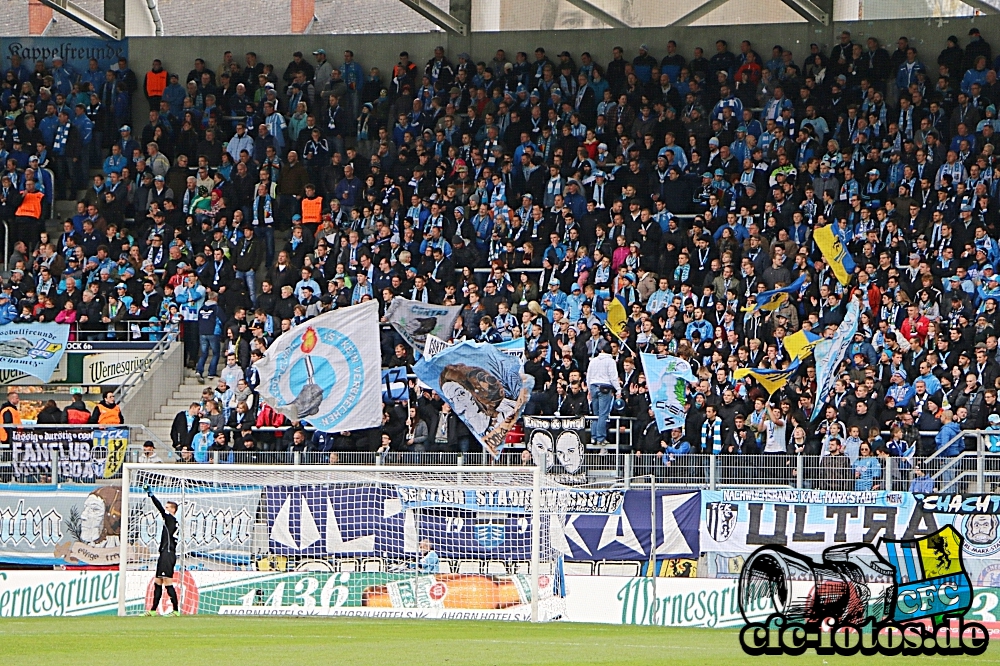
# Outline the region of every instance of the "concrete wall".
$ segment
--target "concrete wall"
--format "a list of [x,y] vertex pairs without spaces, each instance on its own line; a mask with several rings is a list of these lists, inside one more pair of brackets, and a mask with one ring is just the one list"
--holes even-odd
[[[801,62],[811,43],[818,43],[827,54],[842,30],[850,30],[855,41],[875,36],[892,50],[898,36],[905,35],[917,46],[922,61],[933,63],[949,35],[957,35],[964,46],[970,26],[978,26],[997,51],[1000,46],[1000,16],[946,19],[940,26],[937,19],[918,19],[837,23],[827,26],[804,23],[766,25],[635,29],[625,32],[611,29],[550,32],[532,31],[518,32],[474,33],[466,37],[446,34],[392,34],[217,37],[138,37],[130,39],[130,61],[140,80],[154,58],[160,58],[168,70],[187,75],[196,57],[203,57],[212,69],[218,67],[224,50],[232,50],[239,60],[246,51],[255,50],[263,62],[273,63],[280,74],[297,49],[311,57],[311,52],[318,48],[325,48],[336,65],[342,62],[341,52],[349,47],[364,68],[378,66],[386,79],[401,50],[407,50],[413,60],[422,65],[431,55],[434,47],[442,44],[451,58],[465,50],[478,60],[490,60],[497,48],[503,48],[511,55],[518,50],[530,53],[542,45],[552,57],[564,49],[576,55],[585,50],[590,51],[598,62],[607,63],[614,46],[623,46],[629,59],[634,56],[640,43],[648,44],[653,55],[661,58],[668,40],[675,39],[682,54],[689,58],[694,46],[701,46],[709,56],[714,52],[714,41],[725,38],[734,50],[742,39],[750,39],[761,54],[768,57],[772,45],[780,44],[793,52],[796,62]],[[134,120],[139,127],[147,123],[143,113]],[[140,113],[144,105],[136,104]]]
[[446,34],[391,34],[218,37],[136,37],[130,39],[130,58],[137,73],[143,74],[153,58],[160,58],[168,69],[188,71],[195,57],[203,57],[211,65],[218,64],[225,49],[241,54],[249,50],[255,50],[262,60],[283,68],[297,49],[307,53],[322,46],[339,65],[342,50],[350,47],[363,67],[378,66],[385,72],[395,64],[399,50],[408,50],[413,60],[423,63],[436,45],[444,45],[450,56],[466,50],[478,59],[489,59],[497,48],[505,48],[510,54],[519,50],[531,52],[540,45],[553,55],[564,49],[576,54],[588,49],[600,63],[609,60],[612,46],[623,45],[629,57],[634,56],[640,43],[647,43],[656,57],[663,54],[668,40],[676,40],[683,55],[689,56],[694,46],[702,46],[711,56],[714,40],[727,39],[734,48],[743,39],[750,39],[760,51],[768,51],[776,43],[792,50],[798,62],[807,51],[810,43],[817,42],[827,53],[842,29],[850,29],[856,39],[873,35],[890,44],[904,34],[920,48],[926,46],[924,57],[933,60],[949,35],[956,34],[966,44],[968,28],[979,26],[988,40],[1000,47],[1000,16],[982,16],[973,18],[953,18],[940,25],[938,19],[914,19],[891,21],[840,22],[827,26],[804,23],[767,25],[633,29],[626,32],[615,30],[541,31],[474,33],[467,37]]

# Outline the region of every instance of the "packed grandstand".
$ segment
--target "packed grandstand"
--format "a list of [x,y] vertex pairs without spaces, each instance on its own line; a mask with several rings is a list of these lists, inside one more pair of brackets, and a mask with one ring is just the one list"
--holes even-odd
[[[78,71],[60,59],[31,62],[13,56],[2,73],[0,217],[7,226],[11,273],[0,294],[0,322],[70,324],[74,341],[179,339],[189,373],[206,383],[201,398],[178,410],[169,442],[178,461],[291,461],[290,452],[328,462],[358,451],[414,462],[426,454],[478,453],[481,441],[411,369],[421,353],[385,317],[395,299],[461,309],[444,339],[523,344],[523,373],[534,380],[524,417],[587,418],[589,456],[635,454],[637,468],[675,482],[707,482],[709,472],[697,454],[716,457],[718,479],[859,491],[952,484],[972,467],[975,452],[1000,450],[998,319],[997,110],[1000,89],[988,36],[975,29],[919,51],[905,38],[855,42],[847,31],[829,51],[812,44],[806,53],[744,41],[651,53],[647,45],[593,52],[401,53],[391,71],[363,66],[352,53],[294,52],[289,63],[264,63],[253,53],[205,53],[191,62],[90,64]],[[311,318],[372,300],[378,301],[382,367],[403,369],[407,389],[386,402],[380,427],[325,433],[281,415],[260,399],[258,362],[277,337]],[[693,371],[679,419],[661,431],[642,355],[676,355]],[[819,382],[811,349],[850,316],[852,297],[861,305],[843,364]],[[91,419],[53,402],[38,414],[38,423],[122,422],[86,404]],[[48,231],[58,201],[77,201],[76,213]],[[822,229],[848,256],[833,259],[813,236]],[[5,424],[19,418],[16,398],[2,409]],[[509,448],[509,462],[522,462],[518,447]],[[784,342],[799,331],[804,348]],[[520,445],[520,424],[506,439]]]

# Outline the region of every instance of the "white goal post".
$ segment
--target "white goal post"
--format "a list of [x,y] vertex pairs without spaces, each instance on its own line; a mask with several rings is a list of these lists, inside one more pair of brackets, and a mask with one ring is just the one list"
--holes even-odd
[[[553,546],[552,532],[561,533],[566,512],[594,511],[595,493],[554,484],[539,467],[385,466],[312,465],[308,466],[157,464],[125,464],[123,478],[118,615],[140,615],[151,607],[162,521],[145,489],[164,503],[178,504],[177,554],[174,580],[182,612],[239,615],[332,615],[548,621],[561,618],[564,607],[563,553]],[[155,612],[174,611],[166,593]]]

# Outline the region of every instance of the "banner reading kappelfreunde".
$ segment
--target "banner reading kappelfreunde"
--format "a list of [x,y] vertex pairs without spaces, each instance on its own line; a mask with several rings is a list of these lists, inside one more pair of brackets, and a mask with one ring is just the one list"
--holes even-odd
[[260,393],[262,398],[275,409],[291,419],[305,421],[323,432],[338,432],[376,427],[381,424],[382,406],[382,380],[378,320],[378,302],[373,300],[355,306],[323,314],[293,328],[279,337],[267,350],[263,358],[255,364],[261,376]]
[[71,326],[66,324],[46,323],[34,323],[26,324],[12,323],[0,326],[0,370],[17,371],[36,377],[43,382],[48,382],[58,366],[60,360],[65,352]]
[[0,48],[3,63],[1,69],[11,67],[13,55],[19,57],[23,67],[27,68],[28,73],[34,71],[34,63],[39,60],[44,61],[47,68],[52,67],[54,58],[60,57],[69,71],[90,81],[88,77],[90,59],[96,59],[98,76],[93,77],[95,81],[104,82],[106,71],[118,68],[118,58],[128,58],[128,40],[117,41],[91,37],[18,37],[0,39]]

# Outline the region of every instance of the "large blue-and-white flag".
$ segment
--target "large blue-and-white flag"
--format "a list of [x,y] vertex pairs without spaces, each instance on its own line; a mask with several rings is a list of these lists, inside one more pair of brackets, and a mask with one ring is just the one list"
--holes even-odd
[[641,361],[649,390],[650,400],[658,428],[661,433],[684,425],[686,416],[685,409],[687,383],[697,383],[697,378],[693,375],[689,362],[674,356],[641,353]]
[[827,397],[837,378],[837,371],[858,328],[860,312],[859,301],[855,296],[848,305],[846,316],[840,324],[832,338],[822,340],[815,347],[813,351],[817,372],[817,393],[811,419],[816,419],[821,413]]
[[323,432],[341,432],[380,426],[382,414],[382,382],[378,319],[379,302],[372,300],[348,308],[336,310],[311,319],[283,334],[266,350],[264,357],[254,365],[260,372],[261,382],[259,389],[262,398],[276,410],[294,420],[305,421]]
[[69,324],[45,323],[10,323],[0,327],[0,371],[16,371],[36,377],[43,382],[48,382],[65,351],[70,331]]
[[442,349],[432,356],[424,355],[416,363],[414,371],[420,381],[427,385],[445,400],[488,452],[495,456],[502,450],[506,436],[520,416],[533,388],[534,379],[522,373],[522,361],[490,344],[464,341]]

